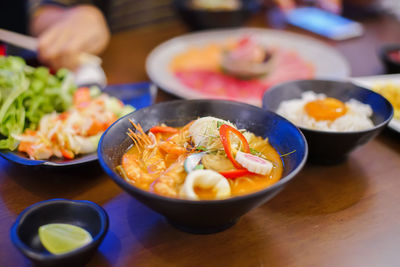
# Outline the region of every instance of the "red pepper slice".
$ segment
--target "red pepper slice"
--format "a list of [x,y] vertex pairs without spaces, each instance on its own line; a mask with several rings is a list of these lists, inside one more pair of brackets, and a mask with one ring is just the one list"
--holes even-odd
[[225,152],[230,160],[236,168],[240,169],[244,168],[237,162],[232,154],[232,149],[231,144],[230,133],[234,134],[239,138],[243,145],[243,151],[246,153],[250,153],[250,148],[248,143],[245,137],[236,129],[226,124],[222,124],[224,125],[221,125],[219,130],[221,142],[223,145]]
[[178,131],[178,129],[172,127],[164,126],[155,126],[153,127],[152,127],[149,131],[153,133],[153,134],[160,133],[171,133],[169,134],[177,133]]
[[226,178],[229,179],[233,179],[241,177],[252,173],[247,170],[248,169],[240,168],[242,169],[230,170],[232,171],[218,172]]

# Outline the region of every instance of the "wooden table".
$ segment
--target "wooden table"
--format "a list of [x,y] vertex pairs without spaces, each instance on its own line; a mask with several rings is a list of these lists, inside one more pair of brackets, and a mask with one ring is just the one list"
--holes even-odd
[[[97,164],[69,171],[34,170],[17,166],[0,158],[0,266],[16,266],[29,264],[11,243],[9,236],[9,229],[19,213],[28,206],[39,201],[55,198],[84,199],[94,201],[105,208],[110,218],[110,229],[98,252],[88,266],[176,266],[384,266],[400,266],[400,155],[400,135],[385,130],[379,137],[352,153],[345,163],[333,166],[308,165],[279,195],[264,205],[249,212],[233,227],[223,232],[210,235],[196,235],[180,232],[165,222],[163,217],[145,207],[123,191],[109,179]],[[114,35],[109,48],[104,55],[104,67],[111,83],[123,83],[147,80],[144,68],[145,59],[150,50],[163,41],[188,31],[180,22],[173,21],[124,32]],[[338,43],[321,39],[335,47],[348,58],[354,76],[378,74],[383,71],[375,50],[383,43],[400,41],[400,23],[389,17],[377,17],[363,21],[366,28],[366,34],[360,38]],[[258,15],[247,24],[253,26],[265,26],[264,15]],[[171,95],[159,91],[158,101],[173,99]],[[293,31],[305,32],[289,28]]]

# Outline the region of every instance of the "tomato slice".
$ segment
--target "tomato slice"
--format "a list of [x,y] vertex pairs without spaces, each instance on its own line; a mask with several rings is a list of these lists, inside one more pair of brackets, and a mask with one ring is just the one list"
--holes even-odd
[[236,129],[226,124],[222,124],[224,125],[221,125],[219,130],[221,143],[223,144],[224,149],[227,156],[233,164],[237,169],[243,169],[243,168],[235,159],[232,153],[231,141],[230,137],[231,133],[235,135],[239,138],[242,143],[243,147],[243,151],[246,153],[250,153],[250,148],[248,143],[245,137]]

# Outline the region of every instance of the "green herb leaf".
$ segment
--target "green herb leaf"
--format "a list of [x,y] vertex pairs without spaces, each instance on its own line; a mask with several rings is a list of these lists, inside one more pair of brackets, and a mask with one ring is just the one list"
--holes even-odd
[[260,152],[253,148],[250,148],[250,153],[254,155],[259,155],[260,153]]
[[32,129],[36,128],[41,118],[44,114],[56,111],[61,112],[69,108],[72,103],[72,97],[75,87],[73,78],[69,71],[65,70],[61,70],[55,75],[50,74],[48,69],[44,67],[34,68],[26,65],[22,58],[11,56],[0,56],[0,149],[7,149],[14,150],[19,142],[12,137],[21,134],[27,128]]
[[292,151],[287,153],[280,156],[280,157],[284,157],[289,155],[297,151],[295,150]]
[[207,151],[207,148],[203,146],[199,146],[195,148],[197,149],[195,150],[202,151]]
[[204,169],[204,165],[200,164],[196,165],[197,166],[193,169],[196,170],[200,170]]

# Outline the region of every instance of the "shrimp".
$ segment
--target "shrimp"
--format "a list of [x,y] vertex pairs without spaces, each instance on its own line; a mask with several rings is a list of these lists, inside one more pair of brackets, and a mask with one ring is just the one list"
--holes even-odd
[[149,136],[145,133],[140,125],[141,124],[136,124],[131,120],[129,120],[136,130],[136,132],[130,129],[128,129],[128,135],[132,140],[136,146],[139,152],[141,152],[141,148],[142,149],[147,146],[152,146],[153,144],[153,142]]
[[37,159],[37,160],[50,158],[53,154],[52,148],[42,143],[20,142],[19,151],[27,153],[31,159]]
[[164,141],[159,144],[159,148],[163,151],[169,154],[180,155],[181,155],[187,152],[185,148],[181,146],[180,146],[175,143],[171,141]]
[[53,150],[48,142],[43,142],[47,140],[39,133],[35,131],[30,130],[26,130],[25,134],[22,135],[17,137],[17,138],[20,142],[18,149],[19,151],[27,153],[31,159],[37,159],[37,160],[50,158],[53,154]]
[[146,148],[143,152],[141,157],[141,161],[146,168],[148,173],[150,173],[154,175],[160,175],[166,168],[166,161],[163,157],[161,152],[157,149]]
[[132,121],[130,121],[136,130],[136,132],[130,129],[128,135],[131,138],[135,145],[134,149],[135,149],[140,153],[125,153],[122,159],[122,166],[129,181],[133,183],[143,184],[147,187],[163,172],[164,172],[166,168],[166,164],[160,151],[154,145],[154,140],[144,133],[142,127],[138,124],[136,124]]
[[156,179],[152,185],[152,190],[153,188],[154,193],[161,195],[172,197],[178,197],[178,192],[177,187],[183,183],[185,179],[183,163],[186,158],[186,155],[181,155],[176,162],[170,165],[170,167],[163,172],[158,179]]
[[155,180],[154,176],[144,171],[141,167],[141,163],[139,158],[137,154],[131,153],[126,153],[123,155],[122,162],[122,166],[128,179],[128,182],[130,182],[134,184],[138,183],[139,179],[143,184],[149,185]]

